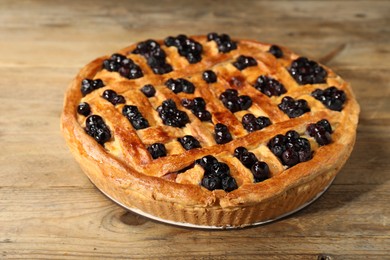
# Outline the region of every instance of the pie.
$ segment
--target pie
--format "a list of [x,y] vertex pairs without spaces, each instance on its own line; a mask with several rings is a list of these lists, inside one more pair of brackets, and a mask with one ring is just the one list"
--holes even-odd
[[163,40],[146,40],[132,45],[110,55],[98,58],[85,66],[71,83],[66,93],[61,121],[62,132],[71,151],[85,173],[98,188],[111,198],[126,207],[163,221],[206,227],[240,227],[273,220],[302,208],[325,191],[349,157],[355,141],[359,107],[349,84],[324,65],[296,54],[284,47],[248,40],[234,39],[225,34],[210,33],[204,36],[170,36]]

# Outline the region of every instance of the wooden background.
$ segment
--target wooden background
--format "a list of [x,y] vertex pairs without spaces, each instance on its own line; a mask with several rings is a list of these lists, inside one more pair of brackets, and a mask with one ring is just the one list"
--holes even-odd
[[[121,1],[25,1],[1,0],[0,8],[0,258],[65,258],[69,259],[102,258],[164,258],[243,259],[364,259],[390,259],[390,98],[390,1],[323,1],[319,2],[297,1]],[[72,157],[60,135],[59,122],[64,93],[68,84],[82,66],[96,57],[113,52],[133,42],[151,38],[164,38],[169,35],[186,34],[204,34],[211,31],[225,32],[234,37],[249,38],[288,46],[296,52],[324,62],[352,84],[362,109],[356,146],[350,159],[328,191],[315,203],[291,217],[267,225],[239,230],[223,231],[207,231],[182,228],[153,222],[128,212],[107,199],[90,183]]]

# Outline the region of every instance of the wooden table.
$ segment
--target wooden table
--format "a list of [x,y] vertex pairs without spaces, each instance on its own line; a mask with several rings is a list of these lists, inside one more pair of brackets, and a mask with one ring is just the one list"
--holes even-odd
[[[390,42],[390,1],[326,1],[322,2],[290,1],[120,1],[113,7],[110,1],[24,1],[2,0],[0,6],[0,258],[69,258],[157,258],[250,259],[254,258],[271,259],[390,259]],[[356,146],[351,157],[330,188],[317,202],[292,216],[268,225],[239,230],[221,231],[207,231],[182,228],[154,222],[128,212],[107,199],[90,183],[68,151],[59,129],[59,121],[65,89],[80,68],[95,57],[110,53],[133,42],[150,38],[164,38],[169,35],[186,34],[204,34],[211,31],[225,32],[235,37],[256,39],[288,46],[295,51],[327,64],[352,84],[362,109]]]

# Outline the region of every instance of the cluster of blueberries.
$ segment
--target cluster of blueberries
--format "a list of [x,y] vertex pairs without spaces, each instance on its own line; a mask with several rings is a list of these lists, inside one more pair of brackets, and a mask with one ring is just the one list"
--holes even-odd
[[157,111],[164,124],[169,126],[178,127],[180,128],[186,126],[184,125],[190,122],[188,115],[183,111],[179,110],[178,110],[175,102],[171,99],[166,99],[168,100],[163,101],[161,105],[157,107]]
[[279,96],[287,92],[283,84],[282,84],[278,81],[275,79],[268,76],[262,75],[257,78],[257,79],[254,85],[253,86],[258,90],[269,97],[274,96]]
[[102,97],[114,105],[120,104],[124,104],[126,102],[124,97],[121,95],[119,95],[114,91],[110,89],[108,89],[103,92]]
[[85,130],[87,134],[93,137],[98,143],[103,145],[106,142],[111,139],[111,136],[110,131],[108,127],[100,116],[96,115],[92,115],[86,118],[86,126]]
[[242,70],[246,68],[251,66],[255,66],[257,65],[257,61],[252,57],[241,55],[240,55],[234,63],[233,61],[233,66],[235,66],[238,70]]
[[260,116],[256,118],[253,114],[249,113],[247,114],[245,114],[242,118],[242,124],[244,128],[245,129],[249,132],[253,132],[259,130],[260,130],[272,124],[269,118],[268,117]]
[[129,121],[136,130],[143,129],[149,127],[149,123],[148,122],[142,115],[139,111],[137,107],[133,105],[125,105],[122,110],[122,113]]
[[327,76],[327,71],[317,63],[314,61],[310,60],[305,57],[300,57],[292,62],[291,67],[290,65],[289,71],[291,75],[296,81],[297,83],[301,85],[310,84],[325,83],[325,80]]
[[329,144],[332,141],[331,134],[333,132],[330,124],[326,119],[323,119],[314,124],[309,124],[307,127],[307,133],[316,140],[317,143],[321,146]]
[[234,151],[234,155],[246,168],[250,169],[254,177],[255,182],[260,182],[265,180],[269,178],[270,176],[270,172],[267,163],[258,160],[254,153],[250,152],[244,147],[237,147]]
[[176,94],[182,92],[188,93],[190,94],[194,93],[195,89],[195,87],[193,83],[183,78],[179,78],[175,79],[169,78],[165,83],[165,84],[170,90]]
[[117,72],[123,77],[130,79],[136,79],[142,77],[143,77],[143,73],[141,69],[138,65],[134,63],[134,61],[121,54],[115,53],[110,58],[103,61],[103,68],[111,72]]
[[275,136],[268,142],[268,146],[271,151],[281,160],[283,164],[289,166],[287,167],[292,167],[300,162],[309,161],[312,157],[312,153],[310,143],[306,138],[300,137],[298,133],[293,130],[289,130],[285,135],[279,134]]
[[310,112],[310,109],[306,100],[302,99],[294,100],[292,97],[287,96],[283,97],[282,102],[278,105],[279,109],[283,111],[285,113],[291,118],[293,118],[298,117],[307,112]]
[[234,178],[230,174],[230,168],[226,163],[220,162],[214,157],[211,155],[207,155],[198,160],[197,159],[195,163],[200,165],[204,170],[204,175],[201,182],[202,186],[209,190],[222,189],[228,192],[232,191],[238,188],[237,184]]
[[85,96],[95,90],[99,88],[101,88],[105,86],[102,80],[100,79],[93,80],[89,79],[83,79],[81,83],[81,92],[83,96]]
[[217,144],[224,144],[229,142],[233,139],[231,135],[227,126],[221,123],[217,123],[214,128],[214,133],[215,131],[214,137]]
[[248,109],[252,104],[252,101],[250,97],[246,95],[242,95],[238,96],[238,91],[234,89],[227,89],[227,90],[220,94],[219,98],[222,102],[225,107],[229,109],[232,113],[239,111]]
[[146,41],[138,43],[137,47],[136,48],[133,52],[135,54],[139,54],[145,57],[149,66],[153,71],[156,74],[163,74],[171,72],[173,69],[171,65],[167,63],[166,62],[166,54],[159,44],[156,41],[152,40],[146,40]]
[[210,112],[206,110],[206,104],[203,98],[201,97],[197,97],[193,99],[189,99],[185,98],[181,100],[183,107],[190,109],[193,114],[202,121],[210,121],[212,116]]
[[314,90],[311,95],[315,98],[320,101],[327,107],[332,110],[339,111],[341,111],[346,100],[346,95],[344,91],[340,90],[333,86],[332,86],[324,90],[318,89]]
[[222,34],[218,35],[219,34],[212,32],[214,33],[209,33],[207,36],[208,41],[215,41],[218,47],[219,52],[224,53],[230,52],[232,50],[237,49],[237,43],[231,40],[230,36],[226,34]]
[[201,61],[201,55],[203,48],[201,44],[187,37],[186,35],[181,34],[176,37],[174,37],[170,36],[165,39],[165,45],[169,47],[173,46],[177,48],[180,55],[181,56],[185,57],[188,61],[189,63],[193,64],[198,62]]

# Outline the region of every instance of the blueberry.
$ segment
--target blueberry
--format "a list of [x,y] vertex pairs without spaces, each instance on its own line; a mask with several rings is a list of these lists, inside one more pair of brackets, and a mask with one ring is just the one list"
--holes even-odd
[[193,99],[193,109],[196,110],[205,110],[206,103],[205,102],[203,98],[199,97]]
[[169,80],[165,82],[165,84],[169,89],[175,93],[179,93],[182,92],[183,89],[182,84],[181,85],[178,81],[171,78]]
[[87,116],[90,114],[91,110],[91,109],[88,103],[84,102],[83,102],[79,104],[77,108],[77,111],[80,115]]
[[289,71],[291,75],[296,81],[297,83],[301,85],[310,84],[325,83],[326,82],[327,72],[324,68],[322,68],[319,64],[304,57],[300,57],[292,62],[291,67],[290,65]]
[[111,136],[110,131],[107,125],[106,125],[101,117],[97,115],[92,115],[86,118],[86,127],[85,129],[86,133],[93,137],[97,142],[103,145],[103,144],[111,139]]
[[208,33],[207,36],[208,41],[215,40],[218,36],[218,34],[214,32],[210,33]]
[[272,123],[268,117],[261,116],[257,118],[256,119],[256,124],[258,125],[259,129],[260,130],[272,124]]
[[217,76],[214,72],[210,70],[207,70],[203,72],[202,76],[204,81],[208,83],[215,83],[217,80]]
[[112,101],[113,105],[122,104],[126,103],[125,98],[121,95],[117,95]]
[[219,162],[214,164],[209,168],[208,174],[222,178],[230,175],[230,169],[226,163]]
[[277,45],[272,45],[269,50],[269,52],[277,58],[279,58],[283,57],[283,52],[280,47],[276,46]]
[[270,172],[267,163],[261,161],[256,161],[253,165],[252,164],[251,171],[254,177],[255,182],[260,182],[265,180],[269,178],[270,176]]
[[163,157],[167,155],[167,152],[165,146],[161,143],[155,143],[153,144],[147,148],[148,151],[151,155],[153,159],[156,159],[160,157]]
[[144,85],[141,89],[141,92],[147,97],[149,98],[154,96],[156,92],[156,91],[153,85],[149,84],[146,84],[148,85]]
[[287,132],[286,135],[285,135],[288,140],[293,141],[297,140],[300,136],[299,136],[298,132],[294,131],[295,130],[291,130]]
[[252,57],[241,55],[240,55],[234,63],[233,61],[233,65],[239,70],[242,70],[246,68],[251,66],[255,66],[257,65],[257,61]]
[[112,103],[113,99],[117,96],[117,93],[114,91],[110,89],[108,89],[104,91],[102,95],[103,98]]
[[217,164],[218,164],[218,160],[213,156],[212,155],[209,155],[202,157],[198,162],[202,168],[206,171],[210,171],[212,165]]
[[201,148],[201,146],[198,140],[196,140],[193,136],[189,135],[186,135],[186,136],[179,138],[178,139],[178,140],[183,147],[184,149],[189,150],[196,148]]
[[321,126],[328,132],[331,133],[333,132],[330,124],[328,120],[324,119],[321,120],[316,123],[316,125]]
[[258,161],[258,160],[254,153],[250,152],[246,152],[248,153],[243,153],[240,158],[241,163],[245,166],[245,167],[250,169],[254,164],[254,163]]
[[242,118],[242,123],[245,125],[253,123],[256,121],[256,117],[252,114],[248,113],[249,114],[245,114]]
[[193,83],[185,79],[180,79],[180,81],[183,87],[183,92],[192,94],[193,92],[194,94],[195,88],[195,87]]
[[282,161],[284,165],[286,165],[290,167],[295,165],[299,163],[299,156],[297,152],[295,150],[291,149],[286,149],[282,154]]
[[240,160],[240,159],[243,154],[248,152],[248,150],[244,147],[239,147],[235,148],[234,152],[234,156]]
[[220,178],[218,177],[213,176],[209,176],[205,175],[202,180],[202,186],[203,186],[207,189],[211,191],[217,189],[221,189],[222,187],[222,182]]
[[205,110],[201,110],[194,112],[195,116],[200,120],[203,121],[210,121],[212,117],[211,113],[209,111]]
[[257,78],[257,79],[254,85],[255,88],[260,91],[264,94],[270,97],[273,96],[279,96],[287,92],[283,84],[282,84],[278,81],[277,80],[267,76],[263,75],[262,75]]
[[193,99],[189,99],[185,98],[181,100],[181,102],[182,106],[188,109],[192,109],[193,105]]
[[238,101],[237,101],[240,108],[240,110],[246,110],[252,105],[252,101],[250,97],[246,95],[243,95],[238,97]]
[[233,191],[234,190],[238,188],[238,186],[234,178],[230,176],[227,176],[222,179],[222,189],[227,192]]
[[217,144],[224,144],[230,142],[232,139],[232,137],[228,129],[224,124],[218,123],[215,126],[215,140]]

